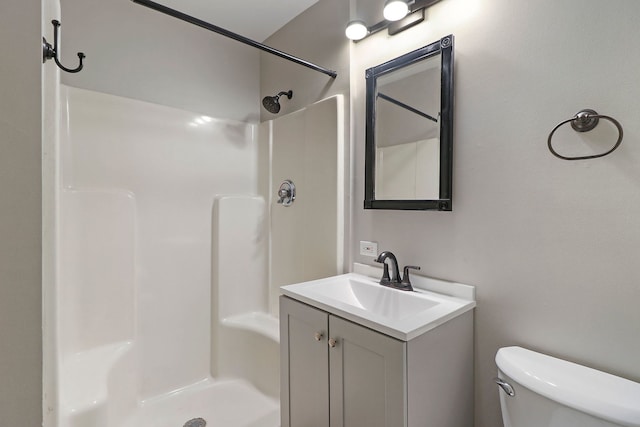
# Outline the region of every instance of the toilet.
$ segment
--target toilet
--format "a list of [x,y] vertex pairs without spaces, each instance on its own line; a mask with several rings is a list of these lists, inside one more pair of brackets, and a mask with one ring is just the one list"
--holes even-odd
[[495,361],[498,368],[498,378],[494,379],[499,386],[500,400],[504,427],[640,427],[640,383],[635,382],[573,363],[519,347],[506,347],[498,350]]

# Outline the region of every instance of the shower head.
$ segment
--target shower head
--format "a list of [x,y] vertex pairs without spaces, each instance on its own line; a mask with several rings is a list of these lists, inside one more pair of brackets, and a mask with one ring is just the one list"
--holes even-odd
[[263,98],[262,103],[265,109],[271,113],[275,114],[279,113],[281,107],[279,101],[280,96],[286,95],[288,99],[292,99],[293,93],[291,89],[287,92],[283,91],[274,96],[267,96]]

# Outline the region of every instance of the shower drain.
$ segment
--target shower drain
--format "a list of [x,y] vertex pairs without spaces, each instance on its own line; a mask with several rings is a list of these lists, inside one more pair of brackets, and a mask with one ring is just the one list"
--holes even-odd
[[206,425],[206,421],[202,418],[195,418],[186,422],[183,427],[205,427]]

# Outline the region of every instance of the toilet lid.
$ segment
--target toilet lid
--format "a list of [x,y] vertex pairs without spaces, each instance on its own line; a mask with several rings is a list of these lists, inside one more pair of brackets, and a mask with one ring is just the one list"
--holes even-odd
[[507,347],[499,349],[496,355],[496,364],[500,370],[521,385],[543,396],[572,408],[614,423],[630,427],[640,427],[640,384],[617,376],[519,347]]

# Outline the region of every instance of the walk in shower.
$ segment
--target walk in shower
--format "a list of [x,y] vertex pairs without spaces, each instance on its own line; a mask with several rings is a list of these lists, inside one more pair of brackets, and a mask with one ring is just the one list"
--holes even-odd
[[[54,313],[53,349],[50,373],[56,387],[53,399],[56,424],[44,427],[178,427],[182,426],[271,427],[279,426],[279,356],[277,307],[278,285],[336,274],[342,270],[345,202],[343,99],[338,95],[273,121],[258,124],[235,122],[107,94],[60,86],[60,131],[56,163],[56,271],[54,295],[44,309]],[[285,178],[296,183],[296,202],[286,207],[277,203],[277,189]]]

